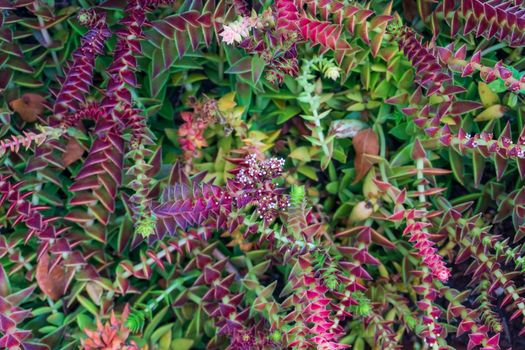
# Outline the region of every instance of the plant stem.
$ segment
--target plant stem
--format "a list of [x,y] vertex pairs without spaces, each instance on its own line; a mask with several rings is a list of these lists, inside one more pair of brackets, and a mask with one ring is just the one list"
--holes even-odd
[[307,121],[313,121],[314,124],[313,131],[316,135],[322,150],[327,159],[327,163],[321,162],[322,169],[325,169],[331,157],[331,153],[328,147],[321,123],[321,118],[319,114],[320,101],[319,97],[315,93],[315,85],[308,80],[312,78],[311,71],[314,61],[306,61],[302,68],[301,76],[298,79],[298,84],[304,89],[302,102],[308,103],[312,116],[304,117]]
[[[424,205],[426,202],[426,197],[425,192],[424,175],[423,171],[425,167],[424,160],[423,156],[420,158],[416,159],[416,166],[417,172],[416,176],[418,181],[417,190],[419,194],[419,201],[422,206],[422,210],[426,212],[426,209]],[[432,283],[421,282],[426,288],[422,295],[423,299],[434,301],[429,296],[430,292],[430,288],[432,288]],[[432,350],[439,350],[439,337],[431,344]],[[433,319],[432,312],[432,307],[430,303],[430,306],[426,308],[425,313],[426,311],[427,316]],[[422,271],[425,276],[429,276],[430,272],[428,267],[423,265],[422,267]],[[430,334],[432,334],[434,329],[434,322],[432,322],[427,325]],[[428,220],[425,215],[420,220],[424,222]],[[422,232],[428,233],[427,228],[422,228]],[[425,277],[422,277],[423,282]]]
[[[375,123],[373,127],[374,129],[378,134],[380,142],[380,155],[381,157],[386,159],[386,141],[385,137],[384,132],[381,125],[377,123]],[[383,182],[389,182],[388,176],[387,176],[384,162],[380,162],[379,165],[381,176]]]
[[161,301],[165,299],[168,295],[176,289],[180,289],[183,290],[183,284],[188,280],[194,277],[196,277],[195,274],[191,274],[184,277],[180,277],[176,279],[157,297],[152,301],[150,301],[147,305],[144,310],[145,313],[147,313],[154,310]]
[[[315,125],[316,133],[321,144],[322,149],[324,154],[329,158],[330,158],[330,152],[325,142],[325,138],[320,119],[319,118],[318,111],[315,107],[312,111],[314,119]],[[312,107],[312,103],[310,103],[311,108]]]
[[222,46],[222,45],[219,44],[219,53],[220,59],[218,65],[218,75],[219,81],[222,81],[224,78],[224,50]]
[[483,56],[489,53],[496,51],[500,49],[508,46],[508,44],[504,42],[502,42],[497,44],[496,44],[482,51],[481,54]]
[[[170,245],[165,249],[156,254],[156,258],[160,260],[161,259],[165,257],[168,253],[173,253],[176,249],[175,245]],[[152,258],[148,258],[145,263],[140,263],[134,266],[133,268],[133,272],[135,272],[139,271],[144,268],[145,265],[151,266],[150,265],[154,264],[155,260]],[[132,276],[133,273],[127,271],[123,273],[122,278],[126,279]],[[183,238],[177,242],[177,245],[181,245],[185,244],[187,240],[186,238]]]

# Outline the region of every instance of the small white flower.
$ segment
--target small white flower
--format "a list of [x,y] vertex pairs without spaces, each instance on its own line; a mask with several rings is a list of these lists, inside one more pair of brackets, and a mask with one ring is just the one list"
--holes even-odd
[[324,73],[324,75],[325,77],[333,80],[337,80],[339,78],[340,74],[340,68],[335,66],[329,66]]

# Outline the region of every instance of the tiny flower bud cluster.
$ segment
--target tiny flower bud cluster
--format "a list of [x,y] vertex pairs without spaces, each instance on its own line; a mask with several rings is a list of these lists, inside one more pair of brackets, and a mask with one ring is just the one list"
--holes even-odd
[[285,160],[281,158],[273,158],[259,162],[254,154],[246,156],[245,161],[245,168],[240,169],[237,175],[237,181],[245,186],[252,187],[264,182],[269,181],[282,175]]
[[282,211],[286,210],[289,206],[289,201],[288,197],[280,194],[275,195],[267,194],[262,194],[265,192],[260,190],[259,189],[258,194],[256,201],[257,209],[261,219],[262,219],[266,222],[273,220],[277,215],[278,211]]
[[290,206],[288,196],[283,195],[281,190],[277,189],[272,180],[282,175],[284,163],[284,159],[278,158],[273,158],[259,162],[253,154],[246,157],[244,163],[244,167],[239,170],[236,177],[236,181],[246,190],[243,196],[250,197],[255,205],[260,216],[265,222],[269,222],[276,218],[279,211],[285,210]]

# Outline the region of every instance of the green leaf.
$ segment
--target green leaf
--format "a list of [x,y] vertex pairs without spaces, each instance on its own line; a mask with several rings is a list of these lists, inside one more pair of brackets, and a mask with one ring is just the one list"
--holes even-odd
[[42,307],[32,310],[32,316],[35,317],[49,313],[53,312],[53,308],[46,306],[47,307]]
[[46,320],[48,322],[56,326],[60,326],[63,324],[64,320],[64,314],[58,312],[50,315]]
[[403,141],[404,141],[408,139],[407,128],[407,123],[401,123],[388,131],[389,133],[390,134]]
[[347,169],[343,170],[344,175],[343,176],[340,182],[339,192],[341,192],[348,188],[351,184],[352,178],[354,177],[355,173],[355,172],[353,168],[351,169]]
[[162,99],[161,95],[163,95],[168,84],[167,83],[170,75],[168,70],[165,70],[161,72],[160,71],[159,75],[154,78],[149,80],[150,82],[150,90],[152,97],[156,97],[157,98]]
[[183,338],[177,338],[179,339],[174,339],[171,344],[171,350],[190,350],[192,347],[194,343],[195,342],[191,339]]
[[308,141],[314,145],[319,146],[323,145],[322,144],[319,140],[314,137],[310,136],[304,136],[304,138],[308,140]]
[[386,99],[387,98],[391,96],[390,89],[391,91],[391,86],[388,80],[382,80],[377,86],[374,90],[373,97],[374,98]]
[[46,326],[39,329],[38,330],[39,332],[45,334],[50,334],[56,331],[58,328],[54,326]]
[[507,109],[503,106],[498,104],[491,106],[487,108],[479,114],[473,120],[477,122],[493,120],[501,118],[504,114],[506,110]]
[[488,84],[488,87],[495,93],[499,93],[507,91],[507,87],[505,85],[503,80],[501,79],[497,79]]
[[330,108],[329,110],[323,111],[322,113],[318,114],[318,119],[320,120],[328,116],[331,112]]
[[451,147],[449,149],[449,156],[451,164],[451,166],[454,176],[458,182],[464,185],[463,159],[461,155]]
[[347,154],[345,151],[345,149],[339,144],[337,142],[333,150],[333,155],[332,153],[333,159],[334,159],[341,163],[346,163],[347,159]]
[[281,124],[285,122],[295,116],[301,113],[301,109],[297,106],[287,106],[286,108],[282,109],[269,113],[269,117],[270,115],[272,117],[276,115],[278,116],[277,120],[277,124]]
[[258,294],[260,296],[266,299],[270,298],[274,291],[276,286],[277,286],[277,281],[275,281],[273,282],[261,290]]
[[339,185],[339,183],[338,181],[334,181],[328,184],[327,183],[326,189],[329,193],[333,194],[337,194]]
[[318,179],[316,171],[317,170],[313,167],[305,165],[302,165],[297,168],[298,172],[315,181],[319,180]]
[[169,128],[165,128],[164,131],[168,140],[170,140],[174,145],[178,145],[178,137],[179,137],[176,129]]
[[497,94],[491,90],[489,86],[483,82],[479,82],[478,85],[478,91],[480,98],[481,101],[485,108],[487,108],[493,105],[498,104],[499,104],[499,98]]
[[169,309],[168,305],[161,310],[155,314],[155,315],[152,319],[148,324],[144,332],[143,338],[147,340],[149,340],[153,333],[157,328],[157,327],[160,323],[166,314]]
[[348,203],[342,203],[335,212],[333,216],[334,220],[336,220],[340,218],[347,217],[349,216],[353,207],[353,206]]
[[311,115],[301,115],[301,118],[307,121],[309,121],[313,122],[317,119],[313,116]]
[[171,328],[173,327],[174,323],[168,323],[170,324],[163,325],[156,329],[151,336],[151,342],[153,343],[157,343],[166,333],[170,332]]
[[405,165],[413,161],[411,157],[412,148],[412,144],[407,144],[402,150],[397,152],[397,153],[394,157],[390,162],[390,167],[394,168],[397,167]]
[[289,155],[289,157],[295,159],[306,162],[309,162],[311,159],[309,152],[309,148],[305,146],[301,146],[293,150]]
[[201,307],[198,307],[196,312],[188,327],[185,336],[187,337],[191,337],[189,336],[194,335],[195,337],[199,337],[201,330],[202,326],[201,317]]
[[80,295],[77,295],[77,299],[79,302],[85,309],[96,317],[98,317],[98,309],[94,303],[88,299]]
[[248,57],[244,57],[233,64],[225,71],[225,73],[230,74],[237,74],[251,72],[252,68],[252,57],[250,56],[246,56]]
[[251,63],[251,67],[252,79],[253,84],[257,84],[263,73],[266,63],[261,57],[257,56],[253,56]]
[[481,181],[485,166],[485,160],[481,153],[477,151],[473,151],[473,165],[474,187],[478,188],[481,182]]
[[13,81],[18,85],[30,88],[35,88],[40,87],[44,85],[40,80],[38,80],[26,75],[19,75],[18,77],[17,75]]
[[177,59],[173,64],[172,67],[181,69],[186,70],[192,69],[201,70],[203,68],[201,64],[202,60],[200,60],[190,57],[190,55],[185,55],[185,57],[181,59]]
[[78,315],[77,316],[76,320],[80,329],[86,329],[86,328],[90,329],[93,325],[94,324],[92,319],[86,315],[82,313]]
[[269,260],[262,262],[250,269],[249,273],[253,274],[258,277],[262,276],[268,269],[271,263],[271,261]]

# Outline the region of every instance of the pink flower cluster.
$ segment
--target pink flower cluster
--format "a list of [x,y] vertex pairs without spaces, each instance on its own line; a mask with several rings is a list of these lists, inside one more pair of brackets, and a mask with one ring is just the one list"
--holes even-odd
[[216,120],[217,108],[217,101],[213,99],[208,99],[205,101],[198,101],[194,98],[190,97],[188,102],[189,106],[193,108],[193,112],[187,111],[181,112],[181,117],[184,122],[178,130],[178,140],[184,152],[184,157],[187,161],[199,155],[199,149],[208,146],[204,135],[205,130],[212,122]]
[[184,121],[184,125],[183,123],[178,130],[179,140],[181,147],[187,154],[194,154],[195,151],[203,147],[207,146],[207,144],[203,134],[207,124],[202,121],[194,120],[193,113],[186,111],[181,112],[181,116]]
[[254,26],[254,19],[247,17],[241,17],[235,21],[223,26],[223,31],[219,34],[222,38],[222,41],[229,45],[233,45],[235,43],[239,43],[241,42],[250,35],[250,31]]

